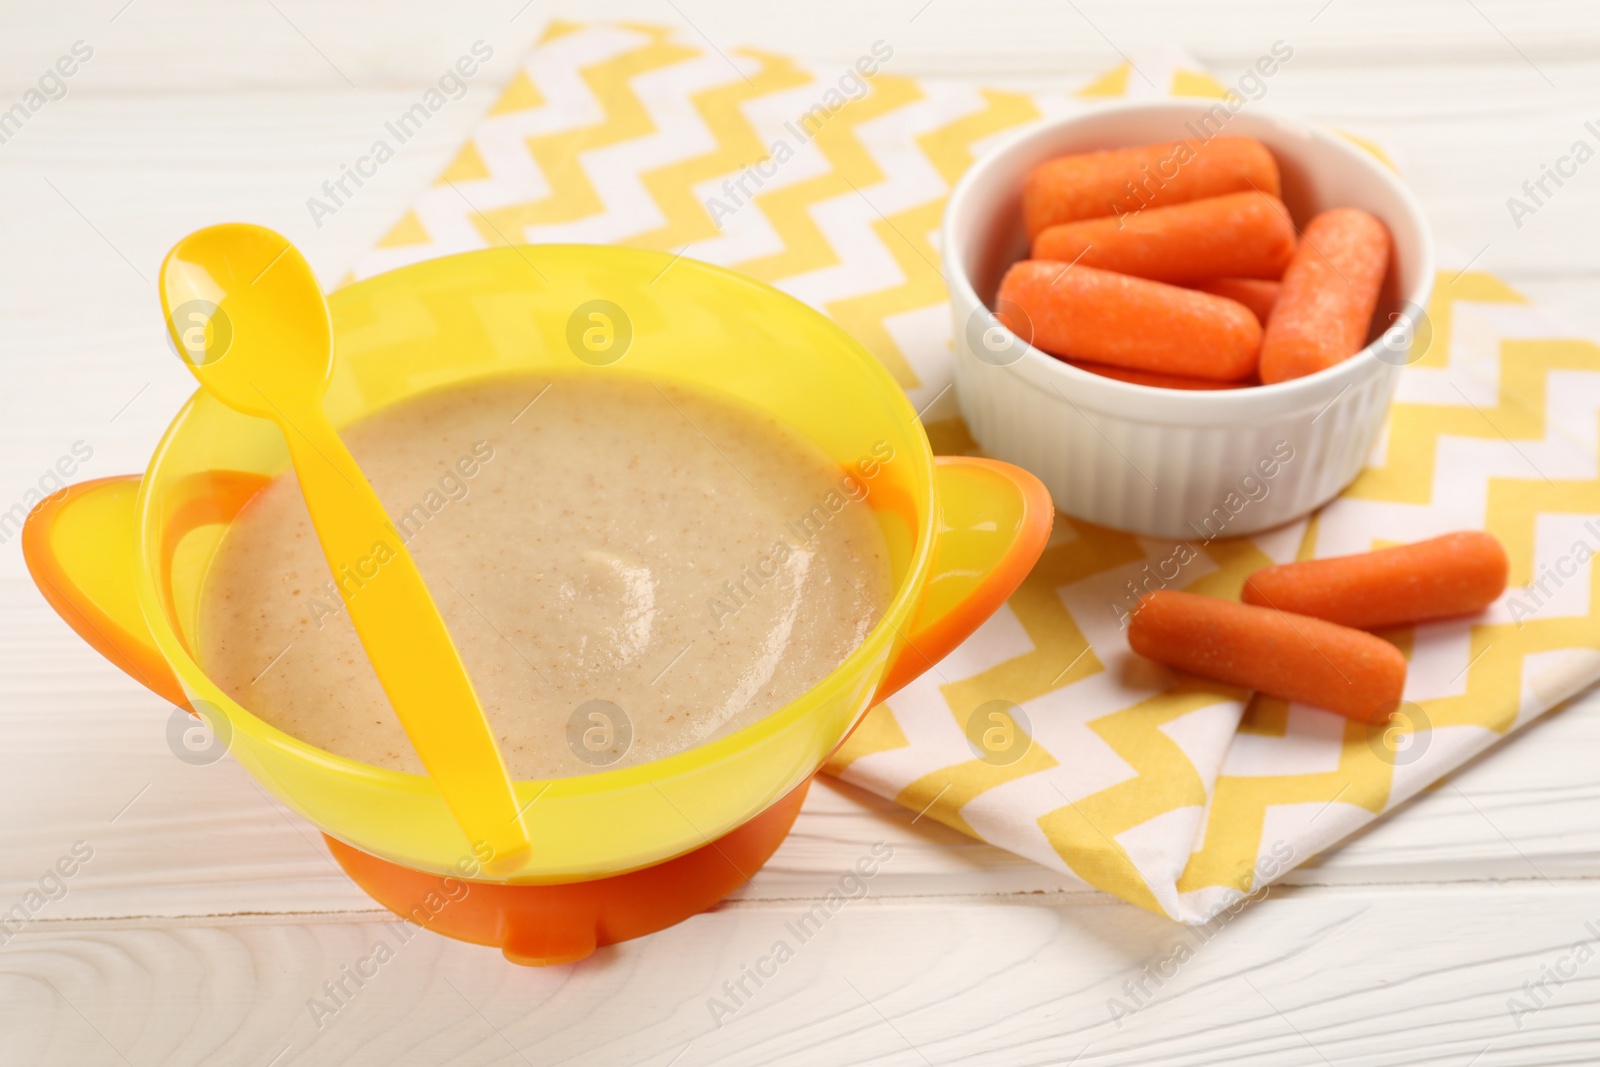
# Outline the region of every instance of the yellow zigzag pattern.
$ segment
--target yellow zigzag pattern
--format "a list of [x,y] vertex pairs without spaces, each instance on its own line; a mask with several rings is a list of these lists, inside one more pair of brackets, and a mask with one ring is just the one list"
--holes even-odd
[[[883,320],[895,314],[943,303],[948,298],[943,277],[937,265],[938,251],[927,238],[940,225],[945,200],[941,198],[885,218],[874,228],[880,240],[892,251],[907,280],[896,287],[830,303],[825,310],[894,372],[901,385],[907,389],[920,385],[886,329]],[[1015,127],[1039,117],[1034,102],[1021,94],[984,91],[985,109],[918,137],[917,142],[947,183],[952,185],[972,162],[971,143],[996,131]]]
[[[588,217],[603,210],[602,202],[579,164],[581,153],[655,132],[647,111],[629,82],[640,74],[702,57],[702,51],[672,42],[673,30],[657,27],[629,27],[649,36],[649,43],[583,69],[581,77],[603,109],[603,119],[586,127],[528,138],[527,147],[552,189],[545,198],[474,213],[473,224],[489,246],[521,239],[527,228]],[[828,173],[795,185],[759,192],[753,199],[782,240],[782,251],[735,264],[744,273],[771,283],[839,263],[837,252],[812,219],[814,205],[843,195],[858,195],[871,207],[869,188],[886,178],[854,131],[857,126],[923,98],[915,80],[878,74],[867,97],[849,102],[815,130],[814,141],[829,163]],[[812,83],[812,76],[785,57],[745,49],[762,64],[758,74],[694,94],[692,101],[717,143],[713,151],[643,173],[640,177],[667,221],[659,229],[630,236],[625,244],[675,251],[716,234],[718,229],[693,189],[697,183],[740,172],[769,153],[740,109],[750,99]],[[824,308],[881,359],[905,387],[920,384],[882,322],[887,315],[943,303],[945,292],[930,235],[937,227],[944,203],[942,197],[880,219],[873,228],[906,277],[903,284],[835,302]],[[985,109],[921,136],[919,143],[946,181],[953,182],[971,160],[970,144],[976,139],[1038,117],[1033,101],[1019,93],[985,92]],[[520,73],[492,114],[539,106],[543,101],[533,83]],[[488,176],[477,149],[469,142],[439,180],[453,182]],[[382,242],[383,247],[427,241],[426,231],[414,214],[408,214]]]
[[[843,195],[864,195],[859,191],[884,177],[853,132],[854,127],[920,99],[922,93],[913,80],[880,74],[871,79],[872,91],[865,97],[847,104],[816,130],[813,142],[830,163],[828,172],[802,182],[757,194],[753,200],[782,240],[783,250],[774,254],[740,262],[736,269],[760,280],[775,283],[792,276],[838,264],[839,258],[831,243],[813,221],[811,210],[815,204]],[[902,385],[917,385],[915,374],[877,322],[866,330],[850,332],[884,362]],[[903,251],[895,247],[896,237],[878,233],[909,275],[912,270]],[[868,326],[866,322],[854,322],[835,316],[845,328]],[[942,294],[924,301],[931,304],[942,298]],[[854,301],[844,301],[847,314]],[[917,264],[924,273],[930,268],[925,264]]]
[[[1138,773],[1118,786],[1047,813],[1038,822],[1062,860],[1086,883],[1157,911],[1162,910],[1115,836],[1178,807],[1205,805],[1206,787],[1185,752],[1160,729],[1168,722],[1235,693],[1220,688],[1197,685],[1160,696],[1095,720],[1089,726]],[[1008,604],[1034,645],[1033,650],[970,677],[939,686],[958,727],[982,702],[998,698],[1021,704],[1103,670],[1057,591],[1146,557],[1134,536],[1080,522],[1058,514],[1056,522],[1073,536],[1050,547]],[[963,807],[988,789],[1056,765],[1058,761],[1036,743],[1022,760],[1000,768],[976,759],[930,772],[906,786],[895,800],[958,830],[979,837],[960,813]],[[1249,541],[1216,542],[1205,549],[1218,570],[1189,587],[1196,592],[1235,597],[1246,575],[1269,561]],[[856,758],[905,746],[909,744],[887,705],[875,708],[830,764],[829,773],[842,773]],[[928,427],[936,451],[946,454],[975,453],[977,448],[959,419]]]
[[1037,821],[1064,862],[1087,884],[1159,913],[1165,912],[1115,836],[1155,817],[1185,807],[1203,807],[1206,802],[1206,787],[1187,755],[1159,727],[1219,700],[1218,692],[1198,684],[1177,688],[1093,721],[1089,727],[1138,772],[1134,778],[1043,815]]
[[[1057,514],[1058,531],[1069,530],[1079,535],[1064,539],[1059,532],[1008,604],[1034,645],[1032,651],[972,677],[941,686],[942,696],[959,725],[984,701],[999,698],[1020,704],[1088,676],[1102,669],[1056,590],[1143,557],[1134,537],[1097,529]],[[1023,763],[1001,769],[976,761],[954,776],[945,768],[908,785],[897,799],[909,807],[928,810],[929,816],[970,834],[971,830],[958,813],[965,802],[988,788],[1019,776]],[[860,757],[909,745],[887,704],[874,708],[829,764],[829,772],[839,774]],[[935,453],[975,455],[978,449],[961,419],[952,419],[926,426]],[[1102,536],[1084,536],[1081,531],[1094,531]],[[994,770],[1002,775],[991,780]]]
[[501,233],[520,241],[527,227],[569,221],[600,213],[604,206],[579,165],[580,153],[647,135],[655,129],[646,109],[627,85],[631,77],[699,57],[701,52],[669,41],[673,31],[662,27],[629,27],[650,37],[650,43],[584,69],[581,77],[603,109],[603,121],[586,127],[527,138],[527,147],[551,187],[551,195],[541,200],[493,209],[473,220],[487,244],[501,243]]
[[[1422,504],[1430,501],[1435,473],[1436,443],[1440,436],[1499,438],[1502,432],[1514,436],[1525,436],[1526,421],[1506,422],[1494,412],[1481,412],[1464,402],[1456,409],[1437,405],[1399,403],[1393,404],[1389,442],[1383,466],[1367,468],[1346,493],[1360,498]],[[1446,367],[1453,322],[1453,304],[1458,300],[1486,302],[1519,302],[1523,300],[1497,279],[1481,274],[1469,274],[1453,281],[1440,272],[1428,314],[1433,326],[1433,340],[1418,366],[1441,368]],[[1515,369],[1503,363],[1502,374]],[[1542,437],[1542,424],[1533,436]]]
[[629,238],[629,245],[672,250],[718,234],[718,228],[693,190],[694,185],[709,179],[731,175],[764,159],[769,153],[743,115],[739,106],[756,97],[804,85],[812,78],[785,57],[745,50],[741,53],[760,59],[763,69],[747,82],[742,79],[694,95],[694,104],[717,141],[717,148],[700,156],[644,173],[643,182],[668,220],[665,227]]
[[[858,126],[923,98],[914,80],[880,74],[872,78],[870,95],[847,104],[816,130],[812,140],[831,165],[828,173],[795,185],[757,193],[753,199],[783,241],[783,252],[737,263],[739,271],[770,283],[839,263],[831,243],[813,221],[813,206],[843,195],[857,195],[876,212],[867,189],[886,177],[854,132]],[[940,198],[881,219],[873,228],[907,278],[899,286],[832,302],[824,309],[885,363],[904,387],[920,384],[884,326],[886,315],[944,303],[946,296],[935,250],[926,237],[937,228],[944,201]],[[922,136],[918,141],[941,174],[952,184],[971,160],[970,143],[984,136],[1029,121],[1039,114],[1030,100],[1021,94],[989,92],[985,109]],[[731,167],[704,167],[696,179],[724,174],[762,158],[766,153],[737,109],[714,115],[700,108],[720,142],[736,136],[747,140],[751,152]],[[810,78],[785,59],[748,51],[762,60],[769,71],[784,78],[781,88],[803,83]],[[706,223],[699,233],[715,232],[702,205],[695,201],[692,214]]]
[[[1510,341],[1501,343],[1499,401],[1484,413],[1435,405],[1397,404],[1392,411],[1388,464],[1367,470],[1347,493],[1369,499],[1426,502],[1430,499],[1439,439],[1460,436],[1539,440],[1548,432],[1543,407],[1551,369],[1600,369],[1600,349],[1587,341]],[[1328,773],[1264,777],[1218,777],[1205,839],[1179,883],[1180,892],[1218,885],[1249,889],[1267,810],[1275,805],[1340,801],[1381,813],[1388,805],[1393,769],[1370,745],[1366,726],[1348,723],[1338,767]],[[1474,725],[1504,734],[1517,719],[1523,658],[1533,652],[1594,645],[1595,623],[1591,617],[1534,619],[1523,623],[1473,626],[1464,694],[1424,701],[1422,707],[1432,727]],[[1531,470],[1528,478],[1489,478],[1486,524],[1505,544],[1512,562],[1512,586],[1532,580],[1535,523],[1539,514],[1600,512],[1600,480],[1548,482]],[[1452,281],[1441,275],[1429,311],[1436,337],[1423,365],[1445,366],[1457,301],[1521,303],[1522,298],[1494,278],[1479,273]],[[1256,698],[1240,731],[1283,737],[1287,727],[1283,702]],[[1411,646],[1408,629],[1384,634],[1406,650]],[[1600,574],[1591,575],[1590,604],[1600,603]]]

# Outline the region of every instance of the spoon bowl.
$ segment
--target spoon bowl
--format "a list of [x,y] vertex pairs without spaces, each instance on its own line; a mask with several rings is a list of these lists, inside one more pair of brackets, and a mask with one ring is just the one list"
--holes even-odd
[[241,413],[276,419],[286,405],[321,398],[333,369],[332,325],[322,291],[308,263],[292,244],[269,228],[245,224],[226,224],[195,231],[175,245],[162,265],[160,288],[163,310],[178,351],[207,392]]

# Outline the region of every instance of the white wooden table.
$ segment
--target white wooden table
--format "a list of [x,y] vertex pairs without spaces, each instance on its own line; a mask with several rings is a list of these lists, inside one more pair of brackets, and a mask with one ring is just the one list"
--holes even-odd
[[[170,709],[103,662],[54,617],[27,580],[14,537],[0,549],[0,910],[9,909],[79,840],[94,854],[0,951],[0,1064],[608,1063],[699,1064],[1550,1064],[1600,1061],[1600,882],[1600,695],[1580,699],[1309,867],[1206,939],[834,782],[815,787],[790,839],[752,885],[721,908],[648,940],[603,950],[580,967],[534,970],[510,967],[495,953],[419,933],[319,1027],[306,1002],[390,933],[384,914],[333,868],[313,829],[268,800],[231,760],[196,768],[173,759],[163,735]],[[0,109],[81,39],[94,56],[0,153],[0,511],[79,440],[94,449],[79,478],[139,470],[192,382],[162,343],[153,281],[162,253],[188,229],[233,217],[273,225],[298,242],[326,280],[336,280],[437,172],[549,16],[689,22],[718,45],[748,43],[845,63],[879,37],[893,43],[897,71],[1066,90],[1137,45],[1178,41],[1226,78],[1281,37],[1297,57],[1272,83],[1273,103],[1371,135],[1395,150],[1445,241],[1600,334],[1600,162],[1589,163],[1518,229],[1504,202],[1600,120],[1600,11],[1584,0],[1331,0],[1047,4],[977,0],[827,0],[779,7],[707,0],[607,0],[553,12],[545,0],[325,5],[303,0],[115,0],[27,6],[0,7]],[[476,38],[496,49],[487,70],[335,218],[313,229],[303,202]],[[896,850],[866,899],[845,909],[719,1028],[707,1005],[879,839]],[[1113,1022],[1110,999],[1139,1010]],[[1182,939],[1193,957],[1167,967]]]

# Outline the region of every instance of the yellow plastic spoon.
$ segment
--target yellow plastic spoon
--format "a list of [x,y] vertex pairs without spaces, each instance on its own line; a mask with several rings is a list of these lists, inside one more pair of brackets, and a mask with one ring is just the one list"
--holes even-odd
[[282,433],[325,557],[367,655],[416,752],[470,842],[493,849],[485,869],[511,871],[525,859],[530,847],[510,777],[480,702],[440,614],[414,562],[373,489],[328,420],[320,402],[334,366],[331,321],[323,293],[307,262],[284,237],[268,229],[248,224],[225,224],[199,230],[180,241],[164,259],[160,281],[163,310],[173,339],[200,384],[217,400],[238,412],[274,421]]

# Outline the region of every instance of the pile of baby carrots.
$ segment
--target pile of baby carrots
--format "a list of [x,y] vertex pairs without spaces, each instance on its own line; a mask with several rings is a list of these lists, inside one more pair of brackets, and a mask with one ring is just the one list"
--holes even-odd
[[1399,707],[1406,677],[1407,661],[1395,645],[1368,631],[1480,613],[1505,590],[1509,568],[1504,546],[1489,533],[1469,531],[1361,554],[1271,566],[1251,574],[1242,590],[1243,603],[1165,589],[1143,596],[1129,621],[1128,638],[1134,652],[1193,674],[1289,700],[1325,708],[1361,722],[1382,723]]
[[998,291],[996,314],[1009,328],[1044,351],[1094,373],[1141,384],[1180,389],[1223,389],[1287,381],[1331,367],[1364,348],[1389,261],[1391,238],[1384,224],[1365,211],[1339,207],[1312,217],[1299,238],[1283,201],[1278,163],[1262,142],[1246,137],[1225,136],[1066,156],[1045,162],[1029,173],[1022,206],[1032,257],[1010,267]]

